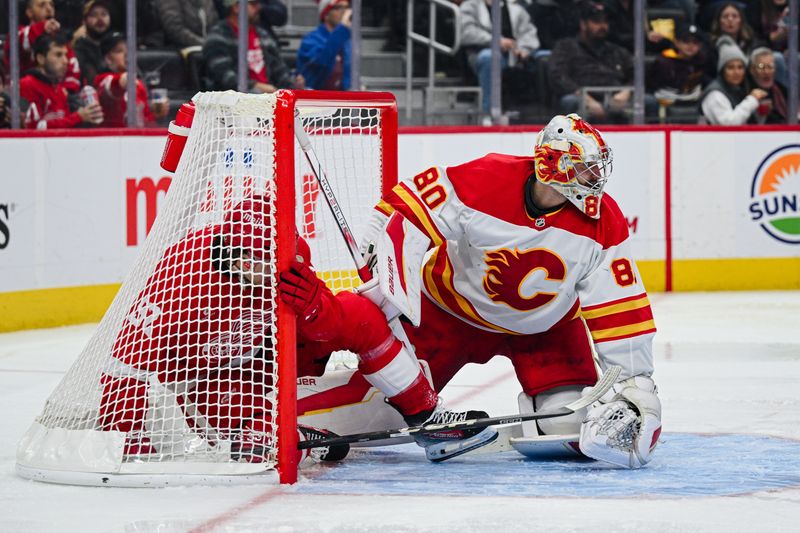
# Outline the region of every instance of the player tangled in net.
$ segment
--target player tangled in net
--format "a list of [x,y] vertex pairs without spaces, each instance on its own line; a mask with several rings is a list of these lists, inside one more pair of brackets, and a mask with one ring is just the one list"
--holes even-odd
[[[101,379],[103,387],[99,421],[100,429],[126,433],[125,454],[128,461],[157,454],[176,456],[229,447],[231,460],[254,462],[266,460],[274,451],[275,436],[271,418],[275,371],[265,354],[272,349],[271,316],[276,304],[270,286],[272,274],[270,206],[267,198],[255,197],[245,200],[225,214],[224,223],[195,230],[167,249],[135,302],[114,345],[113,358]],[[279,297],[296,311],[298,376],[322,376],[330,353],[346,349],[359,355],[359,370],[369,382],[382,390],[395,408],[410,419],[422,421],[447,414],[415,358],[392,333],[381,310],[367,298],[350,292],[332,293],[311,269],[309,245],[298,235],[296,260],[280,276]],[[421,445],[493,434],[493,430],[457,431],[422,440]],[[348,454],[346,445],[324,450],[320,459],[337,460]],[[308,439],[330,432],[299,426],[301,437]],[[154,412],[170,404],[177,417],[154,416]]]

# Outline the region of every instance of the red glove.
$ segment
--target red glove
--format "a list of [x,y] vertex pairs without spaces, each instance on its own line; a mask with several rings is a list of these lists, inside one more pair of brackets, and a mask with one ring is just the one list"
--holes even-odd
[[278,287],[281,300],[292,307],[299,317],[304,321],[309,322],[314,320],[320,311],[322,304],[322,298],[321,293],[325,283],[320,280],[307,264],[293,261],[289,269],[280,274],[280,281]]

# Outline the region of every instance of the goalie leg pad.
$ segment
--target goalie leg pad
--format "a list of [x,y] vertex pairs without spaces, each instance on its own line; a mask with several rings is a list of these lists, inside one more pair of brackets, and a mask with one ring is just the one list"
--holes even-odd
[[[510,438],[510,444],[515,450],[529,458],[536,460],[552,460],[573,459],[582,456],[579,449],[579,434],[580,426],[585,409],[566,416],[521,423],[523,436]],[[553,388],[536,395],[535,400],[529,395],[523,392],[518,395],[518,402],[521,414],[532,414],[540,410],[557,408],[577,400],[581,395],[581,388],[576,386],[566,386]]]
[[[581,424],[586,412],[585,408],[565,416],[539,420],[537,423],[540,435],[575,435],[579,433]],[[580,399],[583,387],[577,386],[566,386],[562,387],[556,387],[536,395],[535,400],[535,410],[538,411],[549,409],[554,409],[563,406]]]

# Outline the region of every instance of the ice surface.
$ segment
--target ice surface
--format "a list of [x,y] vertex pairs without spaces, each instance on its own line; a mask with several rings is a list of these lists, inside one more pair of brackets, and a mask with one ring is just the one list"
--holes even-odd
[[[764,292],[760,293],[700,293],[651,295],[659,333],[656,338],[656,377],[664,407],[664,433],[652,463],[640,471],[619,470],[587,461],[537,463],[512,452],[430,464],[416,445],[355,451],[346,463],[332,467],[318,465],[303,471],[301,482],[291,487],[178,487],[162,489],[110,489],[50,485],[19,479],[13,472],[16,443],[95,328],[90,325],[0,335],[0,532],[173,532],[206,531],[353,532],[589,531],[622,532],[724,531],[729,532],[795,532],[800,511],[800,292]],[[493,415],[514,413],[519,389],[508,361],[497,357],[486,365],[465,367],[443,394],[457,408],[483,408]]]

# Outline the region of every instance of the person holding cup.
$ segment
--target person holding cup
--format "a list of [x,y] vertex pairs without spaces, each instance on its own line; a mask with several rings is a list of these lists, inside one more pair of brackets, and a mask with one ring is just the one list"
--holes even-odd
[[752,82],[751,86],[756,87],[766,92],[766,96],[759,100],[759,104],[755,114],[756,122],[760,124],[779,124],[787,122],[788,112],[788,103],[786,88],[776,80],[776,64],[774,55],[772,50],[766,47],[758,47],[750,54],[749,75]]

